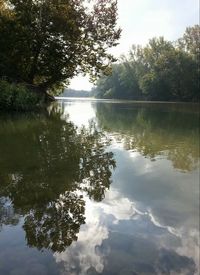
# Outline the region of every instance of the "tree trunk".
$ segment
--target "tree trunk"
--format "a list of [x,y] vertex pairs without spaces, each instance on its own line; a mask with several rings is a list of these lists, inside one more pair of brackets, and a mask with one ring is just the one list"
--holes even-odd
[[26,86],[30,91],[35,93],[39,95],[40,97],[41,95],[41,100],[43,97],[44,102],[47,103],[55,101],[55,98],[51,95],[47,93],[47,88],[41,85],[37,86],[38,85],[26,84]]

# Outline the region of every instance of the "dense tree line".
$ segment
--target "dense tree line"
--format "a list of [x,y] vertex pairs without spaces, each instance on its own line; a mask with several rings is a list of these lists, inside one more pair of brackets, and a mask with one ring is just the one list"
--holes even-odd
[[64,97],[91,97],[92,95],[89,91],[83,90],[66,89],[65,89],[63,93],[59,96]]
[[98,81],[96,87],[93,91],[97,98],[111,98],[124,99],[162,101],[198,101],[199,97],[199,56],[200,52],[199,48],[200,42],[200,25],[194,25],[196,26],[187,28],[182,38],[181,38],[174,42],[167,41],[162,37],[151,39],[148,44],[144,47],[133,45],[128,55],[129,56],[122,56],[119,62],[112,66],[112,74],[108,76],[102,75]]

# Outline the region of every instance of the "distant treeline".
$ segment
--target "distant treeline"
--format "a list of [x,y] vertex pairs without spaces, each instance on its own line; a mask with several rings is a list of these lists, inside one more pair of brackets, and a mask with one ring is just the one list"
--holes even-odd
[[84,90],[79,90],[69,89],[65,89],[63,93],[59,96],[64,97],[90,97],[92,96],[91,92]]
[[187,28],[182,38],[181,38],[174,42],[167,41],[162,37],[151,39],[145,47],[133,45],[128,55],[126,56],[122,56],[117,64],[112,65],[112,74],[106,76],[104,75],[98,80],[95,89],[92,91],[97,98],[108,98],[157,101],[190,101],[197,102],[199,99],[199,75],[200,69],[199,65],[200,45],[200,25],[194,25],[196,26]]

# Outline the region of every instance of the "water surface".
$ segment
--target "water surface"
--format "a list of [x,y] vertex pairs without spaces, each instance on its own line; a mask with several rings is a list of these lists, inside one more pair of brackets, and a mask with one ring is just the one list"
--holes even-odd
[[188,104],[156,104],[85,100],[63,99],[43,114],[10,115],[0,114],[0,274],[21,275],[42,274],[103,274],[107,275],[122,274],[199,274],[199,159],[199,115],[197,106]]

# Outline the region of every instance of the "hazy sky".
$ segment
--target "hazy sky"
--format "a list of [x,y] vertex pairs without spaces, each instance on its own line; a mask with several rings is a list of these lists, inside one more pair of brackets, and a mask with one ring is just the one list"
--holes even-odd
[[[118,5],[119,25],[122,29],[122,33],[119,46],[111,50],[115,56],[119,56],[123,53],[127,53],[132,44],[146,44],[150,38],[157,36],[163,36],[167,39],[171,40],[175,40],[181,36],[184,32],[186,27],[196,25],[194,24],[199,24],[199,0],[118,0]],[[76,77],[71,82],[70,87],[74,89],[83,89],[87,90],[91,89],[92,85],[86,77]]]

